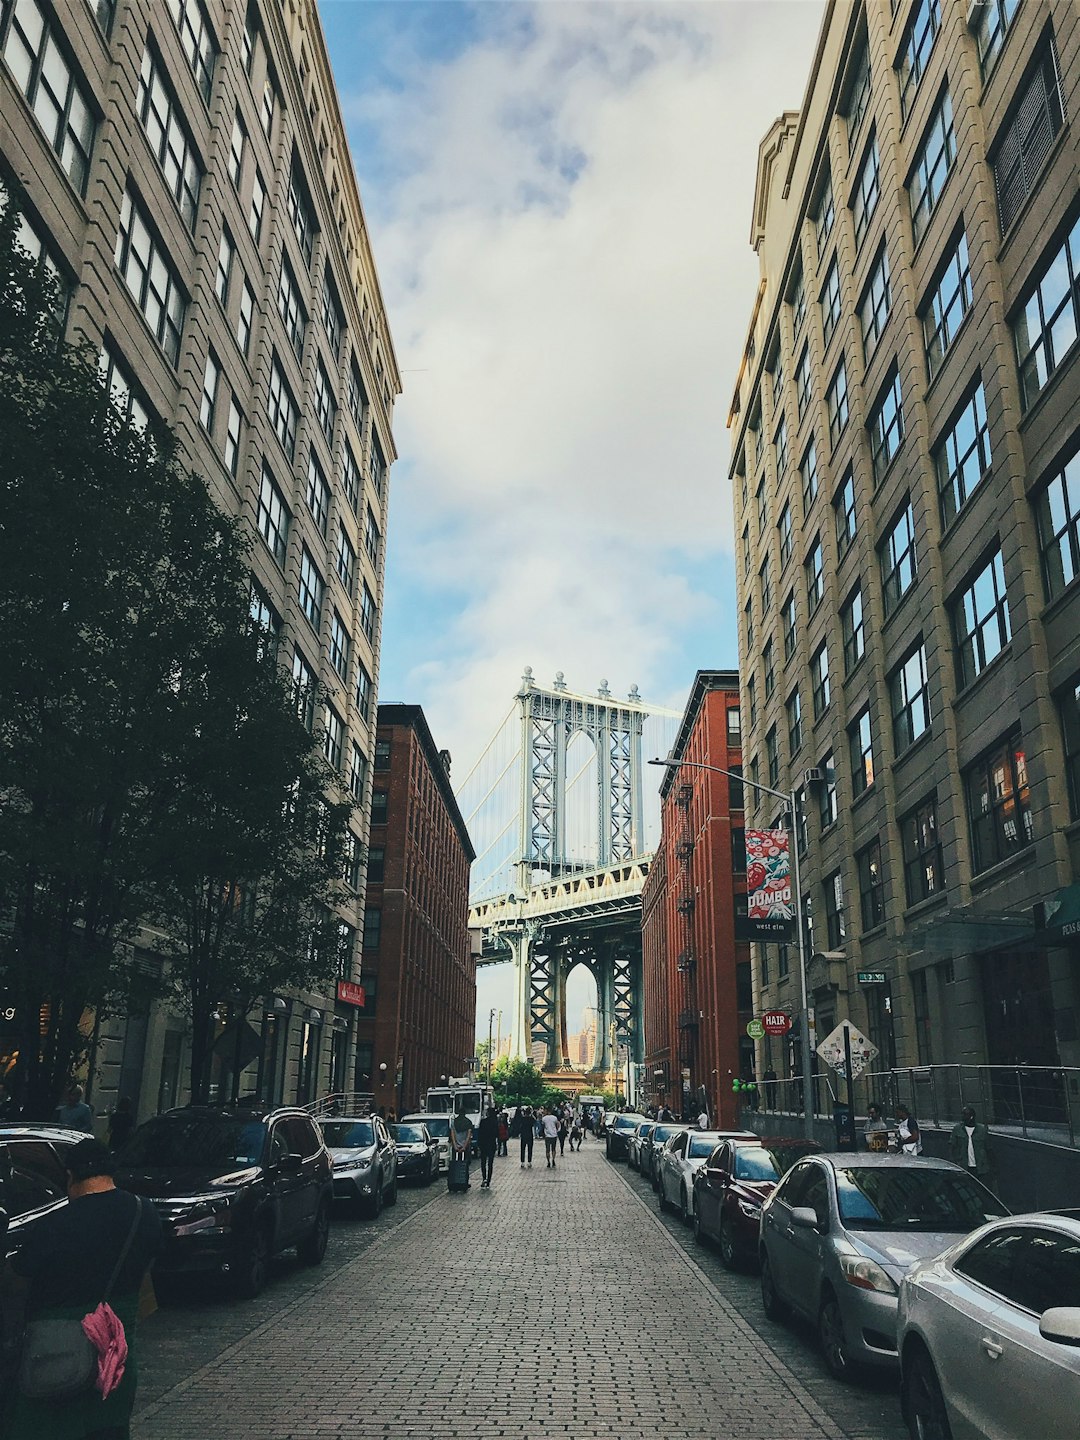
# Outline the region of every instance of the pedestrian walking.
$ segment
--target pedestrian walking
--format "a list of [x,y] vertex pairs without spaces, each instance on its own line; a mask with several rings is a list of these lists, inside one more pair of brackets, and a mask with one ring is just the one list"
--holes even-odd
[[114,1154],[125,1145],[135,1125],[135,1114],[132,1099],[127,1096],[120,1096],[110,1116],[108,1125],[109,1147]]
[[469,1189],[468,1173],[474,1135],[474,1128],[471,1120],[464,1109],[459,1109],[454,1115],[449,1128],[450,1156],[448,1171],[448,1189]]
[[705,1130],[709,1129],[709,1116],[706,1109],[702,1109],[697,1118],[698,1129]]
[[987,1125],[977,1122],[975,1109],[970,1105],[963,1108],[961,1122],[954,1127],[950,1136],[950,1158],[987,1186],[991,1185],[993,1174],[993,1166],[989,1150],[989,1133]]
[[569,1127],[565,1110],[559,1116],[558,1133],[560,1159],[564,1154],[566,1141],[569,1131]]
[[869,1102],[868,1107],[868,1118],[864,1133],[868,1150],[875,1151],[888,1149],[888,1126],[882,1114],[880,1106],[877,1102]]
[[575,1117],[569,1133],[571,1152],[576,1148],[580,1152],[583,1136],[582,1126],[579,1119]]
[[82,1087],[77,1084],[72,1084],[66,1090],[62,1101],[55,1110],[57,1124],[66,1128],[83,1131],[88,1134],[93,1134],[93,1113],[91,1107],[84,1101]]
[[919,1155],[922,1150],[921,1136],[918,1124],[914,1116],[905,1105],[897,1105],[896,1110],[898,1124],[897,1147],[900,1152],[909,1155]]
[[555,1151],[559,1130],[559,1119],[549,1107],[541,1120],[541,1125],[545,1146],[546,1164],[548,1168],[554,1168],[556,1163],[555,1158]]
[[531,1107],[526,1106],[518,1112],[514,1122],[519,1125],[520,1151],[521,1168],[531,1168],[535,1136],[534,1119]]
[[[106,1146],[92,1137],[73,1145],[65,1157],[68,1205],[54,1209],[28,1229],[2,1280],[8,1296],[21,1290],[25,1299],[29,1326],[11,1411],[0,1424],[0,1430],[8,1440],[85,1440],[91,1437],[127,1440],[137,1384],[137,1319],[140,1287],[149,1265],[161,1244],[162,1224],[155,1206],[116,1188],[112,1176],[112,1158]],[[48,1380],[34,1356],[43,1356],[41,1322],[69,1322],[64,1334],[77,1332],[82,1321],[96,1352],[90,1356],[90,1377],[85,1387],[60,1399],[46,1395]],[[59,1327],[49,1326],[53,1342]],[[56,1346],[45,1344],[46,1354]]]
[[500,1117],[494,1109],[489,1109],[482,1117],[477,1128],[476,1135],[482,1174],[481,1188],[490,1188],[492,1176],[494,1159],[498,1148]]
[[498,1116],[497,1131],[497,1156],[508,1156],[508,1141],[510,1132],[509,1123],[506,1111],[501,1111]]

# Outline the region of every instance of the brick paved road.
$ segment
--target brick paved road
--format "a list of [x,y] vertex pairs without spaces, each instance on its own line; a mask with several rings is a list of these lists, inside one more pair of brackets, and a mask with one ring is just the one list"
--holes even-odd
[[894,1388],[844,1389],[827,1378],[806,1338],[766,1324],[752,1279],[730,1275],[658,1214],[645,1182],[606,1162],[599,1146],[593,1143],[548,1172],[542,1162],[523,1173],[513,1156],[498,1162],[494,1187],[453,1197],[442,1187],[402,1193],[398,1207],[375,1224],[347,1220],[335,1227],[327,1263],[315,1273],[288,1264],[254,1307],[200,1299],[164,1308],[144,1326],[136,1440],[304,1440],[339,1435],[368,1440],[576,1437],[580,1440],[719,1440],[902,1440]]

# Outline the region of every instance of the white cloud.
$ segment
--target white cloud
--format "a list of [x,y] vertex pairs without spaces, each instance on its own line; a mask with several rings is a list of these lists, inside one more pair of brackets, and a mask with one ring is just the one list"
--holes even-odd
[[476,41],[446,62],[420,58],[406,45],[388,60],[394,83],[344,97],[348,113],[380,136],[379,188],[364,193],[406,389],[394,428],[402,459],[395,468],[390,543],[397,557],[388,605],[408,607],[413,585],[447,587],[447,607],[426,619],[425,656],[383,656],[393,691],[424,702],[436,734],[468,763],[503,716],[525,662],[544,680],[561,668],[574,688],[590,689],[605,675],[618,693],[635,681],[653,698],[694,665],[733,662],[733,645],[686,659],[679,647],[689,630],[720,630],[734,597],[720,594],[712,569],[731,548],[725,415],[758,272],[747,242],[758,141],[777,113],[800,103],[822,9],[817,0],[789,3],[555,5],[480,6]]

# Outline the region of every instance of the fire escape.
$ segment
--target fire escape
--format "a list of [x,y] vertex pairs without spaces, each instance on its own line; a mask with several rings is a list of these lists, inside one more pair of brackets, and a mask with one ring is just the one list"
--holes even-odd
[[675,796],[679,820],[679,831],[674,854],[679,864],[679,890],[676,906],[678,918],[678,950],[676,969],[680,976],[678,1022],[679,1037],[678,1050],[684,1106],[689,1082],[685,1072],[694,1073],[699,1012],[697,1003],[696,966],[693,919],[696,902],[692,865],[694,846],[690,809],[693,793],[692,784],[681,784]]

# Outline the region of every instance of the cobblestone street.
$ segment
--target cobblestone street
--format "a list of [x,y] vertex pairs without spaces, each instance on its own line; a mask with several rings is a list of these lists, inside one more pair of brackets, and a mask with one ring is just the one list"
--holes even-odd
[[140,1394],[134,1430],[137,1440],[214,1440],[218,1437],[432,1437],[443,1440],[475,1435],[533,1437],[730,1437],[734,1440],[903,1440],[895,1383],[842,1387],[829,1380],[806,1333],[768,1325],[761,1313],[755,1276],[732,1276],[676,1221],[659,1217],[650,1188],[633,1173],[609,1164],[592,1141],[551,1172],[541,1162],[523,1173],[514,1154],[498,1162],[493,1190],[479,1190],[477,1170],[467,1195],[449,1196],[444,1185],[402,1191],[398,1206],[375,1223],[342,1217],[335,1225],[325,1266],[314,1272],[283,1260],[268,1291],[252,1306],[200,1293],[167,1304],[143,1326]]

